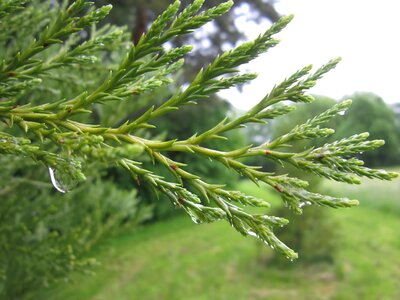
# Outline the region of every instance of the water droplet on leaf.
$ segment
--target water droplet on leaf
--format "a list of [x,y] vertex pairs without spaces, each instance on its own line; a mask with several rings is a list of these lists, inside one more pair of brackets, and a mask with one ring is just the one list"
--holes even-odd
[[201,224],[202,222],[195,214],[190,211],[187,211],[192,221],[196,224]]
[[254,231],[250,230],[248,230],[247,233],[248,235],[258,238],[258,236]]
[[77,183],[77,181],[72,178],[67,174],[57,169],[53,169],[52,167],[48,167],[50,178],[52,184],[56,190],[62,193],[65,193],[71,190]]
[[191,216],[191,220],[196,224],[201,224],[201,221],[195,217],[193,216]]

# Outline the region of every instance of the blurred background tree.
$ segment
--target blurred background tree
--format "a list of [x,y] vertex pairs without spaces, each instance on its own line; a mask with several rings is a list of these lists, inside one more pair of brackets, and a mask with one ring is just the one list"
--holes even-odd
[[[250,21],[259,23],[263,19],[267,19],[273,22],[277,21],[280,16],[274,6],[276,0],[236,0],[232,10],[214,22],[211,31],[206,33],[208,34],[195,37],[185,37],[188,39],[195,39],[195,44],[201,47],[203,42],[208,45],[200,50],[206,50],[203,54],[208,58],[213,57],[220,52],[225,43],[232,45],[239,40],[245,38],[245,32],[236,26],[235,21],[238,16],[243,14],[243,6],[248,6],[246,17]],[[98,2],[110,3],[114,5],[114,10],[110,15],[108,21],[118,25],[127,25],[132,35],[132,40],[136,42],[147,29],[151,23],[165,8],[172,1],[166,0],[112,0],[110,1],[102,0]],[[206,0],[203,6],[203,10],[208,9],[220,3],[218,0]],[[182,7],[185,7],[192,2],[188,0],[182,0]],[[177,44],[187,42],[183,39],[176,41]],[[208,41],[201,41],[205,38],[210,40]],[[191,45],[194,40],[190,40]],[[196,52],[196,61],[198,57]]]
[[385,145],[372,153],[362,153],[361,158],[367,165],[374,166],[386,166],[400,164],[399,152],[400,148],[400,128],[399,124],[396,120],[396,116],[394,110],[380,97],[372,93],[360,92],[348,97],[353,100],[353,104],[343,117],[342,120],[335,129],[338,137],[342,138],[349,135],[362,132],[369,132],[372,139],[373,138],[379,137],[385,140]]

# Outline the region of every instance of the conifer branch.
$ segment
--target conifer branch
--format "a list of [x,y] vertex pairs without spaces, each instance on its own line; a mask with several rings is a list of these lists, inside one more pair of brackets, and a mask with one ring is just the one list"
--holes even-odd
[[[115,43],[122,42],[124,35],[122,30],[112,27],[104,30],[79,44],[75,33],[100,21],[110,12],[110,5],[95,9],[91,1],[77,0],[68,7],[60,7],[57,15],[29,45],[19,50],[15,58],[4,57],[1,64],[0,85],[0,119],[7,128],[0,135],[0,155],[26,156],[41,162],[49,168],[51,179],[59,191],[68,191],[61,183],[62,180],[83,181],[86,164],[91,161],[99,161],[109,165],[117,165],[129,171],[139,187],[143,184],[150,186],[157,193],[163,193],[178,207],[186,211],[196,223],[227,220],[240,234],[254,236],[291,259],[298,256],[273,234],[274,227],[286,225],[288,221],[277,217],[251,213],[241,206],[269,207],[268,199],[259,199],[226,189],[224,185],[212,183],[185,169],[187,162],[173,161],[168,154],[178,152],[213,160],[251,180],[256,184],[264,183],[272,187],[281,197],[286,206],[299,214],[305,205],[319,205],[337,208],[358,205],[357,200],[333,197],[307,191],[308,183],[297,178],[264,171],[260,167],[246,164],[242,158],[260,157],[284,164],[290,164],[300,169],[334,180],[359,184],[361,176],[391,181],[398,173],[369,169],[355,156],[365,151],[373,150],[383,145],[381,140],[367,140],[369,134],[363,133],[300,152],[289,152],[292,142],[329,136],[335,131],[321,126],[348,108],[352,101],[342,102],[275,139],[256,146],[249,145],[224,151],[204,146],[204,142],[214,139],[227,139],[224,134],[242,127],[249,123],[265,123],[269,120],[290,113],[295,107],[285,102],[308,103],[314,100],[307,92],[326,73],[335,67],[340,59],[334,59],[312,73],[312,66],[306,66],[278,84],[249,111],[234,119],[225,118],[213,127],[183,140],[165,140],[147,139],[136,134],[137,129],[153,129],[152,121],[185,105],[202,101],[219,91],[254,80],[256,74],[240,74],[239,67],[276,46],[279,42],[274,37],[291,21],[292,16],[282,18],[262,35],[218,56],[206,67],[200,70],[186,89],[179,89],[158,107],[148,103],[148,109],[140,116],[117,127],[100,126],[81,117],[93,111],[93,104],[100,103],[107,105],[112,101],[121,101],[172,84],[171,76],[184,66],[183,57],[193,49],[189,45],[164,50],[163,45],[172,39],[191,32],[227,12],[232,6],[232,1],[225,2],[210,9],[201,11],[203,0],[196,0],[179,13],[180,1],[175,1],[157,18],[136,45],[130,44],[123,58],[96,87],[82,90],[76,96],[61,100],[47,99],[36,105],[32,103],[16,107],[17,95],[29,91],[35,86],[45,86],[52,71],[64,67],[73,68],[89,63],[100,63],[99,53],[110,48]],[[0,5],[0,17],[21,13],[29,7],[28,1],[2,1]],[[141,162],[146,154],[155,165],[165,167],[176,180],[170,180],[145,168]],[[49,57],[42,56],[51,45],[55,53]]]

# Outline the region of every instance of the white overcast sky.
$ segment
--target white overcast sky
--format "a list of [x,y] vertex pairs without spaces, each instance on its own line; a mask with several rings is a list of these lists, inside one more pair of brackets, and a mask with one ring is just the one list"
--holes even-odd
[[[339,66],[328,74],[312,89],[311,93],[329,96],[335,99],[340,99],[357,91],[372,92],[380,96],[388,103],[400,102],[400,0],[280,0],[276,7],[281,14],[294,14],[295,18],[282,33],[277,36],[282,41],[279,45],[248,65],[243,69],[258,73],[259,77],[254,82],[244,87],[242,95],[234,89],[222,93],[236,108],[247,109],[259,101],[274,84],[306,65],[312,64],[316,67],[326,63],[329,59],[339,56],[343,59]],[[270,26],[267,22],[261,25],[249,23],[244,16],[237,19],[239,27],[244,28],[249,38],[253,38]]]

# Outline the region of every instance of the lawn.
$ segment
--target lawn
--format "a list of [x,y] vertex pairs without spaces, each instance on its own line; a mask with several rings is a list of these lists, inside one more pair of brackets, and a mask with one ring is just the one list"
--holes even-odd
[[[270,265],[259,259],[261,254],[273,255],[271,249],[263,248],[251,237],[242,237],[234,231],[224,221],[212,224],[194,225],[186,215],[158,223],[111,238],[96,249],[96,256],[102,263],[95,276],[75,274],[72,283],[64,283],[40,296],[40,299],[68,300],[107,299],[117,300],[148,299],[289,299],[400,299],[400,240],[399,179],[389,185],[385,183],[376,183],[371,191],[369,181],[361,188],[356,189],[346,186],[324,183],[323,188],[334,193],[340,192],[361,199],[361,207],[350,209],[330,210],[330,215],[339,225],[339,243],[340,247],[333,265],[316,265],[306,267],[299,263],[287,262],[286,266]],[[259,189],[248,182],[241,182],[238,188],[246,192],[272,199],[272,203],[277,203],[276,194],[266,189]]]

